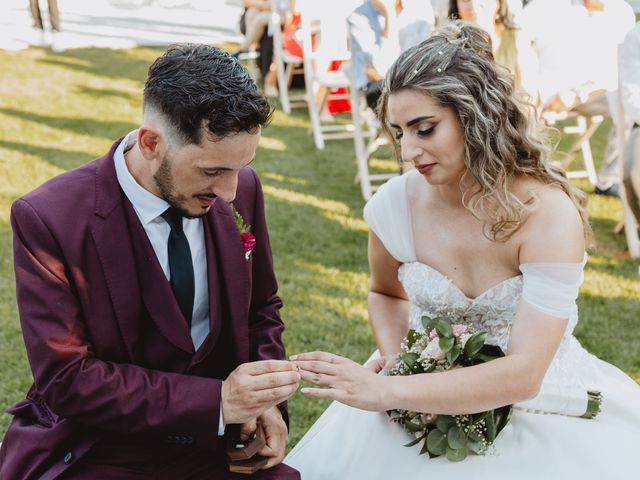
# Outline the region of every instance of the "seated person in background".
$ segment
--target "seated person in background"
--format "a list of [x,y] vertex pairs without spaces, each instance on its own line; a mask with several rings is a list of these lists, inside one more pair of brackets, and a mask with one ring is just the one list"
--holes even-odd
[[638,223],[640,224],[640,22],[626,35],[620,51],[620,74],[622,101],[627,121],[633,125],[623,153],[623,169],[622,178],[628,203]]
[[[239,51],[234,54],[237,57],[240,53],[245,52],[251,48],[257,46],[260,51],[260,56],[258,60],[258,64],[264,85],[264,92],[267,97],[274,97],[278,96],[276,71],[273,62],[273,43],[272,34],[268,29],[272,11],[272,4],[271,0],[244,0],[245,13],[244,14],[244,33],[245,37],[243,41],[240,45]],[[284,13],[288,11],[293,11],[293,5],[295,0],[280,0],[277,4],[279,13]]]
[[521,2],[510,2],[506,0],[449,0],[449,18],[453,20],[460,19],[479,26],[490,35],[492,43],[494,56],[497,63],[509,69],[514,77],[514,85],[520,86],[521,76],[519,63],[518,40],[518,33],[519,27],[516,26],[515,15],[521,8]]
[[383,76],[401,52],[425,40],[433,29],[434,17],[430,3],[417,0],[366,0],[348,17],[351,33],[352,66],[355,70],[356,88],[366,88],[367,105],[374,111],[380,94]]

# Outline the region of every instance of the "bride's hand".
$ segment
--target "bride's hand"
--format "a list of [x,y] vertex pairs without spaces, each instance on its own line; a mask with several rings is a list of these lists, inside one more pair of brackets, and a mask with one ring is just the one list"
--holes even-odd
[[322,388],[302,388],[301,392],[317,398],[331,399],[360,409],[374,411],[383,411],[389,409],[385,406],[384,377],[376,374],[373,370],[363,366],[349,359],[325,352],[312,352],[291,356],[290,360],[300,368],[301,379]]
[[392,354],[388,355],[382,356],[371,360],[365,364],[365,368],[369,369],[375,373],[379,373],[382,371],[386,371],[391,369],[396,366],[397,360],[397,354]]

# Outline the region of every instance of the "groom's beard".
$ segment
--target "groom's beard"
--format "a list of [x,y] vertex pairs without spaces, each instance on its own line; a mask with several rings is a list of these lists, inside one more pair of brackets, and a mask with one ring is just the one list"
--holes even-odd
[[[189,197],[177,192],[175,187],[173,175],[171,171],[171,166],[173,160],[167,152],[162,159],[160,166],[153,176],[154,181],[159,190],[161,197],[172,207],[176,209],[186,218],[199,218],[205,216],[208,212],[208,210],[193,213],[188,210],[186,206]],[[209,194],[208,197],[215,198],[215,195]]]

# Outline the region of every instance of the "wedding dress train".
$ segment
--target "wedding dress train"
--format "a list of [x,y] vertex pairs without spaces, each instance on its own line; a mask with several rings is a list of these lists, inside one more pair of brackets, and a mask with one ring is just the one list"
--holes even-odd
[[[526,479],[607,479],[640,478],[637,456],[640,443],[640,386],[622,371],[587,352],[572,334],[578,320],[576,307],[573,311],[559,349],[545,377],[541,393],[555,387],[596,390],[602,393],[602,411],[595,419],[585,419],[567,415],[535,413],[516,407],[508,425],[497,438],[492,453],[482,456],[471,455],[459,463],[449,462],[445,457],[431,458],[418,455],[419,447],[404,447],[412,438],[399,425],[390,422],[386,413],[361,411],[334,401],[288,455],[284,462],[302,472],[302,480],[376,480],[457,478],[466,480],[479,479],[503,480]],[[411,302],[410,328],[421,329],[421,316],[455,315],[461,321],[488,332],[487,343],[498,345],[505,351],[516,307],[523,293],[523,275],[512,277],[490,288],[476,298],[469,298],[442,273],[416,260],[412,242],[406,192],[406,179],[411,172],[386,183],[365,207],[365,218],[391,254],[400,261],[399,278]]]

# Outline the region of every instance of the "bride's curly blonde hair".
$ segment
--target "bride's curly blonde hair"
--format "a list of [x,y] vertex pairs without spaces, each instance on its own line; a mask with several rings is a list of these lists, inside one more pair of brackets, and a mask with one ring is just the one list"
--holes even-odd
[[461,122],[465,138],[464,161],[475,181],[470,183],[466,173],[461,182],[464,205],[475,217],[484,222],[487,237],[496,241],[506,241],[520,228],[531,205],[522,201],[509,190],[509,180],[521,176],[536,179],[544,184],[557,185],[571,198],[582,218],[586,239],[590,240],[591,232],[587,219],[585,194],[570,184],[564,170],[550,163],[550,147],[546,128],[537,120],[532,106],[515,92],[509,72],[494,61],[489,35],[479,28],[461,21],[456,21],[439,30],[421,43],[403,53],[392,66],[386,76],[377,111],[384,130],[395,147],[400,159],[399,145],[395,140],[387,120],[388,96],[405,88],[424,92],[441,105],[452,108]]

